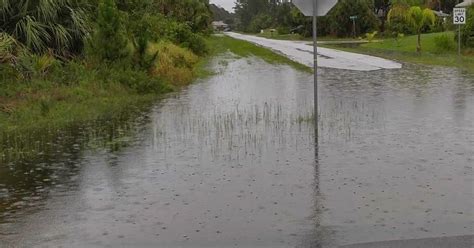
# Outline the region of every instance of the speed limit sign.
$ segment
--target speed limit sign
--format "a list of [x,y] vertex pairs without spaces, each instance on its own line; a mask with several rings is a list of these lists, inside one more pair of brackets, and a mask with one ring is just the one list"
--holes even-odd
[[453,23],[456,24],[466,24],[466,9],[464,8],[454,8],[453,13]]

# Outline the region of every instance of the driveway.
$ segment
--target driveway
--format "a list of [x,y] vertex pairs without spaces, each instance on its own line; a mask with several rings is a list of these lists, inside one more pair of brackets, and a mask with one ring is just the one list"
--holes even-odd
[[[320,47],[318,50],[318,62],[320,67],[351,70],[360,71],[373,71],[383,69],[398,69],[402,68],[402,64],[389,60],[372,56],[353,53]],[[299,63],[312,67],[313,65],[313,47],[307,44],[307,42],[282,40],[276,40],[230,32],[225,34],[236,39],[244,40],[275,51]]]

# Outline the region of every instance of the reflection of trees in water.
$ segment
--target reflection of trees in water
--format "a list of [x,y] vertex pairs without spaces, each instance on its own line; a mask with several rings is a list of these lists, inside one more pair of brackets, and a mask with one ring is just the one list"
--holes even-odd
[[99,121],[85,125],[71,127],[60,130],[46,130],[42,132],[34,132],[27,134],[3,134],[0,138],[0,146],[2,153],[0,157],[0,223],[7,222],[8,218],[25,210],[32,210],[40,205],[42,200],[46,198],[51,190],[58,192],[69,190],[77,186],[75,180],[81,172],[83,164],[82,160],[84,149],[105,149],[110,152],[119,151],[130,144],[130,137],[136,133],[138,127],[144,123],[144,119],[134,120],[135,115],[131,114],[118,119],[107,121]]

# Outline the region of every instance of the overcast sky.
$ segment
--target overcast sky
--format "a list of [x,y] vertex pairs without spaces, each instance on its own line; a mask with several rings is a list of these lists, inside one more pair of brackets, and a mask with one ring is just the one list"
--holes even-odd
[[234,2],[236,1],[232,0],[210,0],[210,2],[220,6],[231,12],[233,12],[233,7],[235,6]]

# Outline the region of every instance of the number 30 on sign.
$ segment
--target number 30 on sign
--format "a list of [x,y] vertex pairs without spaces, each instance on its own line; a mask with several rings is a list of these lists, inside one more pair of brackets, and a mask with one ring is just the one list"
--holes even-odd
[[466,9],[464,8],[454,8],[453,13],[453,23],[456,24],[466,24]]

